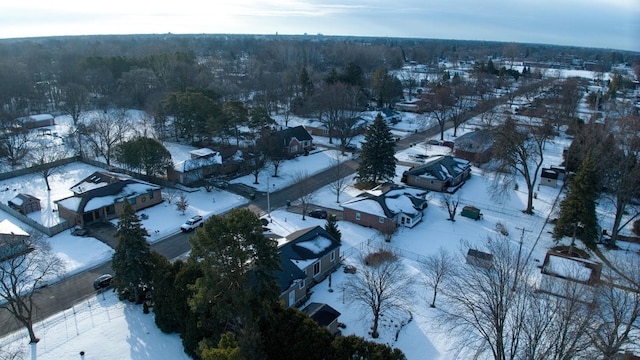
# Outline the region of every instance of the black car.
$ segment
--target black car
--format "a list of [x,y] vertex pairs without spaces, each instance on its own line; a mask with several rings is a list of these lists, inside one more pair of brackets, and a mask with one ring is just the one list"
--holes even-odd
[[322,219],[326,219],[328,215],[327,212],[327,211],[320,209],[316,209],[308,212],[308,216],[315,218]]
[[112,280],[112,275],[108,274],[104,274],[94,280],[93,286],[95,290],[97,290],[108,287],[110,284]]

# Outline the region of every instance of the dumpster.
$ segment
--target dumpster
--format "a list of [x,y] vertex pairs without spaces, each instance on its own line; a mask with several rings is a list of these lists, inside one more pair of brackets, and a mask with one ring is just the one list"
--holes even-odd
[[480,209],[477,208],[472,206],[464,206],[461,213],[461,216],[469,218],[476,220],[479,220],[482,216]]

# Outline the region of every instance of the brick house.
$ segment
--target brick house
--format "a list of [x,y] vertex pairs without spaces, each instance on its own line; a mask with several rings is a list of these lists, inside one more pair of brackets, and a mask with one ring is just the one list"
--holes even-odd
[[460,136],[456,139],[454,147],[454,153],[456,157],[468,160],[477,164],[484,163],[491,160],[494,142],[494,137],[489,130],[478,130],[467,133]]
[[291,157],[303,154],[313,149],[313,138],[302,125],[299,126],[286,128],[276,132],[275,135],[278,140],[286,150],[287,155]]
[[103,171],[98,171],[71,187],[73,196],[56,201],[60,217],[72,224],[84,227],[87,224],[97,220],[109,220],[117,217],[122,213],[124,197],[128,199],[135,211],[150,207],[162,202],[161,187],[153,184],[135,179],[127,175]]
[[470,177],[471,171],[471,163],[467,160],[446,155],[440,155],[427,158],[425,164],[411,168],[403,173],[401,181],[407,185],[419,188],[441,192],[455,192]]
[[309,290],[317,283],[323,280],[332,272],[340,266],[340,243],[320,226],[316,226],[299,230],[290,234],[285,238],[279,240],[278,253],[280,258],[281,270],[276,271],[275,275],[281,290],[280,299],[285,307],[297,306],[310,296]]
[[422,218],[422,210],[427,207],[427,201],[425,198],[428,191],[406,187],[395,185],[382,187],[370,192],[364,192],[353,199],[342,204],[343,212],[343,219],[366,227],[374,228],[384,233],[393,233],[398,226],[414,227]]

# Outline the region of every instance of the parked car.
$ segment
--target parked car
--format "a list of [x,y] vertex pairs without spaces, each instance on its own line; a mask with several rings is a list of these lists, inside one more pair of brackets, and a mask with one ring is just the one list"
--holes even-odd
[[428,144],[433,145],[439,145],[439,146],[443,145],[443,141],[436,139],[430,139],[429,141],[428,139]]
[[94,280],[93,286],[95,290],[97,290],[108,287],[110,284],[112,280],[112,275],[108,274],[103,274]]
[[327,212],[327,211],[320,209],[316,209],[308,212],[308,216],[315,218],[322,219],[326,219],[328,215]]
[[442,145],[448,147],[452,149],[454,148],[454,142],[452,141],[444,141],[443,140]]
[[181,230],[184,232],[188,232],[194,230],[195,228],[203,226],[204,221],[201,215],[196,215],[187,220],[184,224],[181,225]]

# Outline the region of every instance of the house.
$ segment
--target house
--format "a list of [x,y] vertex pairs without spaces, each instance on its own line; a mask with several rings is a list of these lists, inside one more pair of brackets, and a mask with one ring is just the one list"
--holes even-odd
[[33,115],[25,117],[19,119],[23,127],[27,129],[31,129],[55,125],[55,120],[53,116],[49,114],[36,114],[38,115]]
[[184,184],[189,184],[203,179],[217,172],[217,170],[222,164],[222,155],[218,152],[208,148],[202,148],[200,149],[189,151],[190,158],[186,160],[175,163],[172,167],[167,169],[167,177],[169,181]]
[[332,335],[336,336],[340,334],[340,331],[338,327],[338,318],[341,314],[336,310],[332,307],[327,304],[323,303],[312,302],[303,309],[301,310],[322,327],[326,327]]
[[467,133],[460,136],[456,139],[454,147],[454,153],[456,157],[464,159],[476,164],[484,163],[490,160],[492,156],[493,147],[495,138],[491,132],[487,130],[479,130]]
[[31,235],[7,219],[0,222],[0,262],[16,256],[30,250],[28,240]]
[[364,226],[377,229],[385,234],[389,233],[393,233],[398,226],[414,227],[422,218],[422,210],[427,207],[427,202],[426,197],[427,191],[410,188],[393,184],[395,185],[378,188],[371,192],[364,192],[356,197],[342,204],[343,212],[343,219]]
[[150,207],[162,202],[161,187],[156,185],[138,180],[126,175],[103,171],[98,171],[71,187],[73,196],[56,201],[60,217],[75,225],[84,226],[94,221],[101,220],[109,220],[117,217],[122,213],[124,197],[128,199],[135,211]]
[[287,156],[295,156],[307,153],[313,149],[313,138],[302,125],[299,126],[286,128],[276,132],[275,135],[278,140],[286,149]]
[[36,197],[29,194],[21,193],[15,197],[9,201],[8,200],[8,205],[15,210],[25,215],[29,213],[39,211],[41,210],[40,199],[36,198]]
[[295,306],[307,299],[310,295],[310,288],[324,279],[340,265],[339,259],[340,255],[340,243],[320,226],[316,226],[299,230],[290,234],[285,238],[279,240],[278,253],[280,258],[281,270],[276,271],[275,275],[281,290],[280,299],[286,308]]
[[395,110],[400,111],[407,112],[411,112],[421,114],[428,110],[428,101],[422,98],[416,98],[411,100],[407,100],[395,103],[394,106]]
[[541,270],[541,279],[538,291],[561,297],[575,299],[588,303],[592,303],[595,299],[595,290],[600,282],[602,267],[602,263],[591,261],[586,259],[552,251],[548,251],[545,257]]
[[471,163],[467,160],[447,155],[439,155],[427,158],[424,164],[416,167],[413,167],[403,173],[402,182],[410,186],[430,190],[441,192],[448,192],[453,193],[470,177],[471,171]]
[[540,179],[540,185],[548,186],[556,188],[558,183],[559,177],[559,172],[553,169],[549,168],[544,168],[541,170]]
[[[334,129],[330,132],[325,122],[314,120],[306,123],[304,127],[310,134],[317,136],[340,138],[340,133],[338,129]],[[370,122],[362,118],[358,118],[353,125],[350,132],[352,136],[364,134],[369,126]]]

